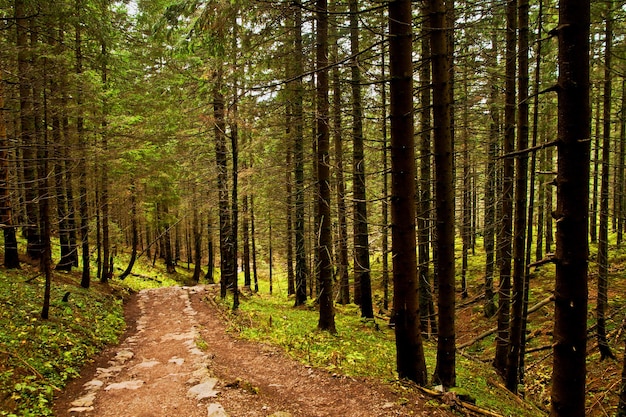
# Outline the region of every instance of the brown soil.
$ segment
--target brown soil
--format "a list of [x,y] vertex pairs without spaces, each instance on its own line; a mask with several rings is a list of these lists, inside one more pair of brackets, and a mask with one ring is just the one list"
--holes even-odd
[[[326,371],[308,367],[289,358],[278,348],[239,339],[228,332],[224,315],[214,303],[208,302],[214,293],[212,287],[174,287],[145,291],[133,297],[126,307],[128,330],[121,344],[105,352],[84,370],[80,378],[72,382],[55,401],[55,416],[141,417],[154,416],[218,417],[229,416],[360,416],[449,416],[454,414],[414,390],[369,379],[357,379],[334,375]],[[200,398],[192,396],[193,389],[200,388]]]

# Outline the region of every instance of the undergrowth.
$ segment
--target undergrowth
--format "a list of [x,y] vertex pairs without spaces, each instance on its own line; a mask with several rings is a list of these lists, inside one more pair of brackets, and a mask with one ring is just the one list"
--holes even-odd
[[[0,302],[3,306],[0,317],[0,415],[11,416],[51,416],[51,401],[54,393],[60,391],[69,379],[78,376],[81,367],[107,344],[116,343],[125,326],[123,316],[122,299],[118,296],[112,296],[106,291],[95,288],[88,290],[80,288],[76,278],[71,275],[55,275],[51,296],[50,320],[42,320],[40,316],[43,293],[43,278],[28,280],[27,272],[38,273],[27,269],[11,271],[0,270]],[[64,302],[63,296],[70,292],[68,301]]]

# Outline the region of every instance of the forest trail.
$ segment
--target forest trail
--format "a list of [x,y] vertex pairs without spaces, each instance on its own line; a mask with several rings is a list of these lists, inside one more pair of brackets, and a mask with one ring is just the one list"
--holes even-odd
[[270,416],[275,417],[336,416],[442,416],[453,415],[450,411],[428,404],[428,399],[410,390],[381,384],[374,380],[343,377],[303,365],[289,358],[278,348],[238,339],[228,333],[223,313],[214,303],[205,301],[215,296],[216,288],[208,286],[170,287],[141,291],[127,304],[126,313],[129,328],[125,337],[119,345],[106,351],[75,380],[65,390],[55,401],[55,416],[114,417],[200,417]]

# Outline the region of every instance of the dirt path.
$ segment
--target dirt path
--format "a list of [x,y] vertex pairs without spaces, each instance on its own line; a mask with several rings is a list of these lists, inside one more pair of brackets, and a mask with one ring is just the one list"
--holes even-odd
[[215,293],[210,287],[171,287],[141,292],[127,307],[129,330],[120,345],[107,351],[75,381],[71,383],[55,403],[55,416],[140,417],[178,417],[271,416],[275,417],[326,416],[444,416],[453,414],[439,408],[426,406],[427,399],[407,390],[385,386],[376,381],[341,377],[297,363],[284,355],[279,349],[238,339],[228,334],[221,314],[213,304],[205,301]]

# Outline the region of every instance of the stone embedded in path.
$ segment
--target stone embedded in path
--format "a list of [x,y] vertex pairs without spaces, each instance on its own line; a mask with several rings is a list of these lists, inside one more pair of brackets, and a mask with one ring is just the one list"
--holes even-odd
[[94,401],[95,401],[96,394],[94,393],[90,393],[72,402],[71,405],[74,407],[90,407],[92,406]]
[[112,377],[120,372],[123,368],[122,366],[112,366],[108,368],[97,368],[97,375],[101,378],[108,378]]
[[109,362],[112,364],[123,364],[129,360],[133,358],[134,354],[131,350],[124,350],[118,351],[115,357],[112,361]]
[[144,385],[144,381],[142,380],[129,380],[131,381],[127,381],[116,383],[115,383],[108,385],[105,389],[105,391],[114,390],[124,389],[135,390],[139,388]]
[[73,412],[78,413],[86,412],[90,411],[94,411],[94,407],[92,406],[88,406],[90,407],[73,407],[68,410],[68,412],[73,413]]
[[159,364],[160,364],[160,362],[156,360],[152,360],[150,361],[144,361],[136,365],[135,368],[151,368]]
[[216,397],[218,395],[218,391],[215,391],[214,388],[218,381],[218,380],[214,378],[210,378],[205,381],[194,386],[188,390],[187,396],[199,400],[206,398]]
[[228,417],[228,416],[224,409],[220,404],[216,403],[213,403],[208,406],[208,417]]
[[100,380],[96,379],[94,379],[92,380],[87,382],[82,386],[84,387],[88,390],[96,390],[100,388],[104,385],[104,382]]
[[173,358],[169,359],[168,363],[173,363],[180,366],[181,365],[185,362],[184,358],[172,357]]

